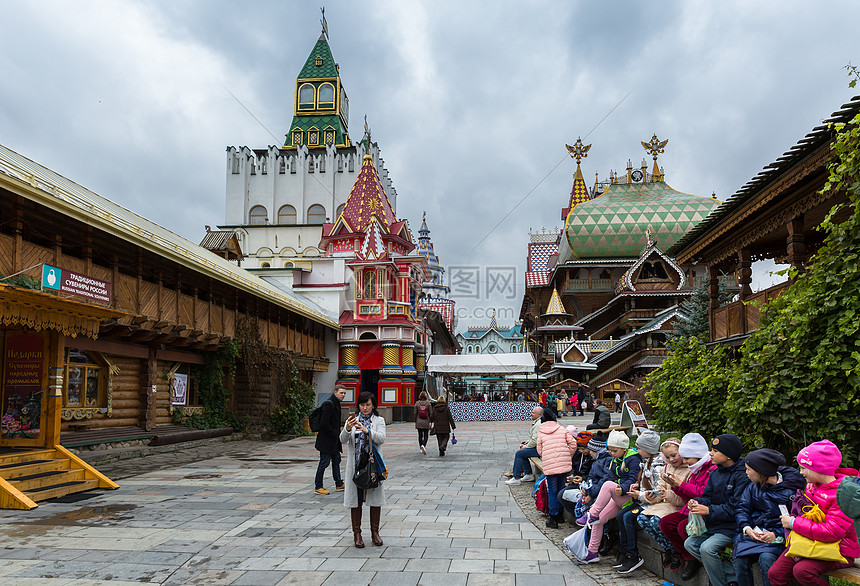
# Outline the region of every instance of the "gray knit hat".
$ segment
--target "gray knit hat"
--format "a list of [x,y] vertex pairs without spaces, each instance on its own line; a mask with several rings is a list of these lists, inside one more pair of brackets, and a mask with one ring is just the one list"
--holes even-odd
[[588,441],[587,448],[592,451],[598,452],[606,448],[606,443],[600,435],[595,435]]
[[640,433],[636,441],[636,448],[644,451],[651,455],[655,455],[659,453],[661,440],[659,434],[653,430],[647,429]]

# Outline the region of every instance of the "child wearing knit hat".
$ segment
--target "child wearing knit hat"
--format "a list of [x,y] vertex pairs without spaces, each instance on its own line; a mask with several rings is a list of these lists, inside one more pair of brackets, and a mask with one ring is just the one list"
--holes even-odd
[[720,557],[720,551],[732,543],[737,530],[735,515],[741,497],[750,481],[746,474],[746,465],[742,456],[743,446],[740,439],[734,434],[722,434],[714,438],[710,452],[711,460],[718,466],[710,475],[701,497],[691,500],[689,508],[691,513],[701,515],[707,529],[702,535],[688,537],[684,545],[685,549],[705,566],[711,585],[724,586],[735,579],[734,567]]
[[[638,498],[638,492],[633,486],[637,483],[643,464],[643,458],[653,458],[657,451],[649,452],[637,445],[635,449],[629,447],[629,437],[622,431],[615,430],[610,433],[607,443],[607,449],[612,457],[610,480],[603,484],[595,502],[587,514],[576,520],[579,525],[591,525],[592,529],[587,556],[580,562],[589,563],[599,561],[598,551],[605,523],[614,518],[624,509],[634,505],[632,498]],[[627,573],[641,566],[643,562],[636,549],[636,542],[631,538],[626,542],[633,550],[622,547],[615,565],[619,572]],[[647,439],[645,444],[650,445]],[[635,526],[635,517],[632,518]]]
[[780,555],[769,569],[768,576],[773,586],[787,586],[794,577],[802,585],[826,585],[828,581],[822,576],[828,572],[853,565],[854,559],[860,557],[860,547],[853,523],[838,506],[836,495],[838,486],[844,476],[858,476],[857,469],[839,469],[842,457],[839,447],[827,440],[822,440],[805,447],[797,454],[797,461],[801,467],[800,473],[808,480],[804,495],[825,514],[823,523],[801,516],[782,515],[780,519],[782,526],[793,533],[821,542],[839,542],[839,551],[845,561],[826,561],[786,555],[787,550]]
[[780,506],[789,507],[797,491],[805,488],[806,482],[797,470],[785,465],[785,457],[775,450],[764,448],[749,453],[745,459],[746,473],[750,482],[741,497],[736,513],[737,526],[741,531],[735,538],[733,565],[738,583],[744,586],[753,585],[752,565],[757,563],[764,584],[768,584],[767,571],[784,549],[786,536],[780,521]]
[[[679,455],[690,471],[690,475],[686,481],[674,473],[665,471],[662,478],[672,487],[672,491],[685,502],[679,511],[665,515],[660,521],[659,526],[661,531],[671,543],[683,563],[682,578],[685,581],[692,579],[701,567],[701,563],[683,547],[687,538],[686,528],[689,512],[688,502],[701,496],[712,472],[718,466],[711,462],[707,441],[699,433],[689,433],[683,436],[678,448]],[[679,560],[675,559],[669,563],[677,569]]]

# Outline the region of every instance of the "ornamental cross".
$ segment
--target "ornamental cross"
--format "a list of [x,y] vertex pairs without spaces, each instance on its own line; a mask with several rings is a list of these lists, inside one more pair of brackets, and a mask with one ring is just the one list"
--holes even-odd
[[321,9],[322,17],[320,21],[322,28],[322,34],[326,37],[324,38],[329,39],[329,35],[328,30],[327,23],[324,12],[326,8],[322,7],[319,9]]
[[668,142],[668,139],[660,141],[655,134],[654,134],[649,142],[640,141],[643,147],[648,153],[652,155],[655,162],[656,162],[658,155],[663,153],[665,147]]
[[592,144],[584,145],[579,137],[573,146],[569,145],[565,145],[570,154],[571,157],[576,159],[578,165],[580,162],[580,160],[587,157],[587,153],[591,147]]

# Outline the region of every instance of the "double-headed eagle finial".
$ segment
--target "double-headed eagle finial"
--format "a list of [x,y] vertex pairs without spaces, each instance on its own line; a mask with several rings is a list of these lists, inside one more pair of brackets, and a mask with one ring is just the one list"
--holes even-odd
[[660,141],[657,137],[655,133],[649,142],[640,141],[644,149],[653,156],[654,161],[656,162],[658,155],[663,153],[666,145],[668,143],[668,139]]
[[565,145],[572,158],[575,158],[578,164],[580,163],[580,160],[587,157],[587,153],[592,145],[590,144],[584,145],[579,137],[573,146],[569,145]]

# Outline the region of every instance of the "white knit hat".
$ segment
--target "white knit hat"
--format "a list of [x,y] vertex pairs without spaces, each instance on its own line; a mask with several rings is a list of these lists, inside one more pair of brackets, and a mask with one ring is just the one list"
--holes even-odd
[[701,459],[709,453],[708,445],[704,437],[697,433],[688,433],[683,436],[679,449],[679,455],[683,458],[694,458]]
[[616,448],[627,449],[629,446],[629,437],[622,431],[614,430],[610,432],[607,442],[607,448]]

